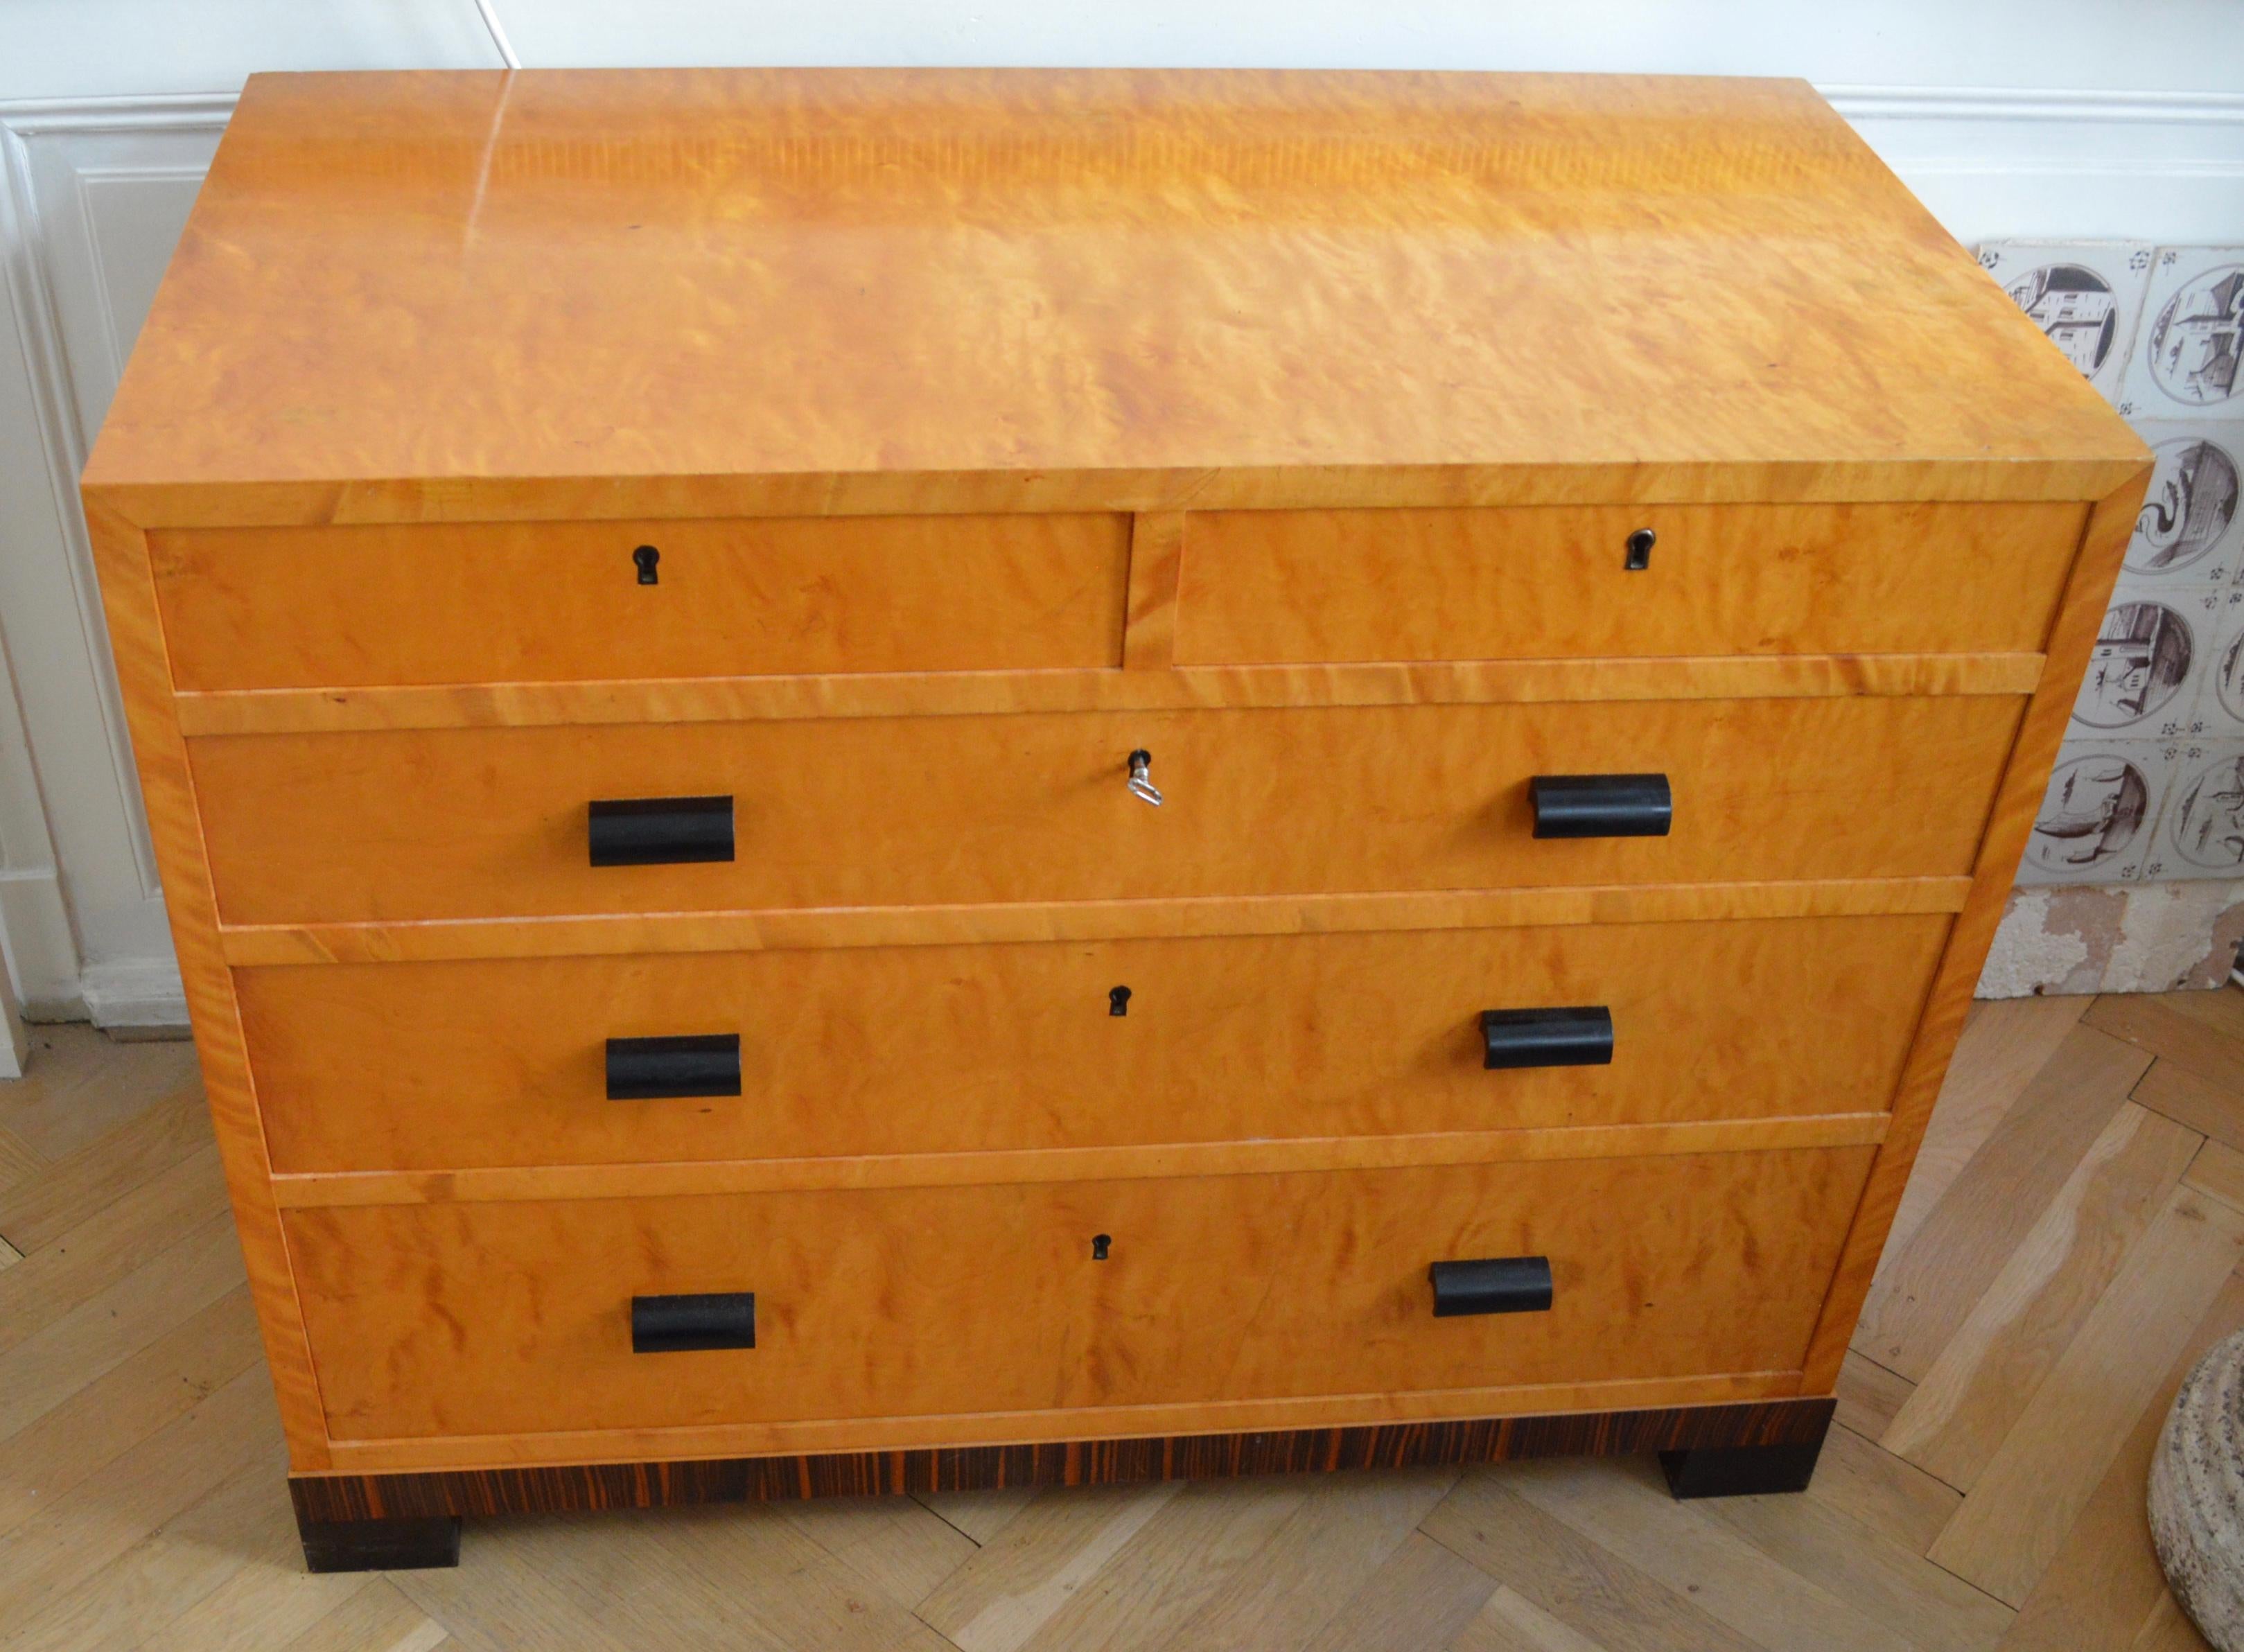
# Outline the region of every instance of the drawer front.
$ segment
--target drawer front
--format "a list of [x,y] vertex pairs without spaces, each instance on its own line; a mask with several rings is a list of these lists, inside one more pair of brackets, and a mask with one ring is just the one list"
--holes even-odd
[[[677,911],[1966,873],[2024,702],[1963,697],[1355,708],[445,730],[199,738],[190,748],[221,914],[239,923]],[[731,797],[734,859],[659,865],[590,865],[587,806],[594,800]],[[1650,771],[1671,778],[1674,824],[1666,837],[1535,838],[1530,782],[1539,774]],[[1128,757],[1144,749],[1166,803],[1152,807],[1128,789]]]
[[[1186,518],[1177,603],[1176,658],[1185,664],[2040,650],[2085,519],[2080,505],[2064,504],[1755,505],[1193,513]],[[1653,540],[1631,557],[1631,535],[1647,529]]]
[[1128,517],[1076,515],[585,523],[161,531],[150,537],[160,605],[178,686],[187,690],[645,678],[758,674],[1099,667],[1119,663],[1127,572]]
[[[1872,1151],[1855,1149],[1102,1183],[290,1210],[285,1217],[330,1430],[341,1439],[1012,1411],[1796,1370]],[[754,1293],[754,1347],[634,1353],[633,1298]],[[1437,1261],[1547,1257],[1551,1305],[1544,1311],[1436,1318],[1428,1271]]]
[[[963,947],[960,946],[264,968],[237,974],[242,1015],[274,1168],[301,1171],[904,1154],[1668,1122],[1877,1110],[1889,1100],[1950,920],[1936,915]],[[1601,1007],[1612,1026],[1611,1063],[1488,1069],[1481,1013]],[[609,1040],[737,1038],[737,1065],[721,1050],[679,1096],[632,1094],[644,1046],[619,1043],[612,1081]]]

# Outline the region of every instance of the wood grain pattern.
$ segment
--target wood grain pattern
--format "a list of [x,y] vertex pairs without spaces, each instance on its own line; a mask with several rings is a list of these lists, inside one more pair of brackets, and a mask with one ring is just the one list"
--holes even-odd
[[[276,1172],[907,1154],[1551,1128],[1881,1111],[1890,1096],[1949,920],[1920,917],[1143,941],[993,947],[925,947],[242,970],[235,981]],[[605,1096],[606,1040],[724,1032],[740,1038],[740,1096],[614,1102]],[[1596,1003],[1610,1008],[1617,1032],[1612,1064],[1487,1072],[1477,1026],[1480,1010]]]
[[[2085,513],[2073,504],[1687,507],[1666,505],[1477,511],[1193,512],[1187,516],[1174,653],[1184,664],[1342,661],[2040,650]],[[1658,536],[1645,570],[1625,568],[1625,542],[1639,528]]]
[[[1356,505],[1414,479],[1470,496],[1528,470],[1605,471],[1638,497],[1918,496],[2091,498],[2120,483],[2144,450],[1821,98],[1799,82],[1587,77],[956,71],[649,71],[256,78],[247,85],[91,461],[88,481],[141,522],[178,510],[189,487],[233,487],[236,520],[495,516],[539,494],[549,520],[593,497],[620,516],[1041,509],[1148,491],[1205,505],[1296,503],[1322,483]],[[1862,293],[1879,293],[1879,326],[1862,325]]]
[[[632,1200],[294,1210],[286,1217],[333,1436],[342,1440],[1244,1402],[1337,1394],[1788,1370],[1802,1347],[1870,1151],[1869,1148],[1321,1174]],[[633,1355],[625,1311],[633,1295],[727,1291],[757,1293],[755,1349],[677,1355]],[[1544,1313],[1436,1320],[1425,1268],[1444,1258],[1549,1255],[1555,1305]],[[1092,1259],[1098,1233],[1112,1236],[1110,1259]],[[1614,1223],[1618,1209],[1661,1218]]]
[[166,894],[167,912],[197,1043],[206,1094],[293,1465],[299,1469],[325,1467],[327,1429],[270,1177],[271,1173],[229,971],[220,954],[200,808],[183,740],[170,711],[170,672],[144,536],[125,519],[89,499],[86,516],[102,583],[105,616]]
[[[2020,708],[2009,700],[1850,698],[1495,707],[1367,708],[395,732],[202,738],[190,743],[220,911],[234,924],[1425,889],[1751,879],[1954,875],[1969,870]],[[734,795],[739,859],[722,864],[591,868],[585,844],[588,799]],[[1660,838],[1534,840],[1528,791],[1535,773],[1666,772],[1677,799],[1673,834]],[[1151,809],[1125,789],[1127,754],[1144,748],[1168,806]]]
[[224,927],[220,931],[225,956],[236,966],[536,957],[675,951],[728,952],[767,949],[1085,941],[1124,938],[1302,934],[1956,912],[1972,888],[1970,879],[1933,877],[1640,886],[1582,885],[1519,889],[1388,892],[1325,895],[1051,902],[693,914],[619,914],[601,917]]
[[1653,1410],[1511,1417],[1382,1426],[1044,1442],[1026,1445],[546,1468],[383,1474],[327,1473],[292,1475],[289,1493],[304,1518],[331,1521],[582,1510],[825,1497],[983,1491],[1023,1487],[1102,1485],[1289,1473],[1427,1467],[1576,1454],[1613,1454],[1717,1446],[1807,1443],[1828,1428],[1832,1401],[1809,1399]]
[[843,1156],[524,1165],[449,1170],[331,1170],[280,1173],[274,1177],[274,1197],[284,1208],[647,1197],[673,1197],[785,1190],[970,1186],[1513,1163],[1873,1145],[1883,1139],[1889,1117],[1882,1111],[1680,1123],[1173,1143],[1142,1146],[1003,1149]]
[[[1119,661],[1128,554],[1128,520],[1113,515],[574,523],[162,531],[150,536],[150,553],[179,688],[193,691],[623,678],[1112,667]],[[634,555],[642,545],[656,550],[655,584],[641,584]]]
[[761,718],[987,715],[1010,712],[1157,709],[1818,697],[1839,695],[2027,695],[2040,683],[2043,657],[2033,652],[1944,655],[1757,656],[1680,659],[1585,659],[1076,671],[850,673],[800,677],[665,679],[571,684],[503,683],[435,687],[250,691],[181,694],[177,702],[183,729],[191,735],[306,732],[324,730],[510,726],[576,723],[685,723]]
[[1124,667],[1135,671],[1164,669],[1174,665],[1178,590],[1185,517],[1179,512],[1139,512],[1133,518],[1129,564],[1127,610],[1122,651]]
[[2087,518],[2051,634],[2044,678],[2019,725],[1974,865],[1972,893],[1952,930],[1894,1107],[1894,1126],[1882,1146],[1806,1365],[1808,1391],[1826,1391],[1835,1382],[1957,1040],[2068,720],[2094,634],[2109,598],[2149,475],[2142,471],[2095,505]]

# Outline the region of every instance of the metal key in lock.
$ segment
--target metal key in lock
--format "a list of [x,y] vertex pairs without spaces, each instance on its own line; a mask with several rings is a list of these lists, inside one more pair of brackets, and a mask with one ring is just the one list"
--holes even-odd
[[1132,793],[1152,806],[1160,807],[1164,801],[1164,795],[1150,780],[1151,753],[1139,748],[1131,752],[1128,759],[1127,787]]

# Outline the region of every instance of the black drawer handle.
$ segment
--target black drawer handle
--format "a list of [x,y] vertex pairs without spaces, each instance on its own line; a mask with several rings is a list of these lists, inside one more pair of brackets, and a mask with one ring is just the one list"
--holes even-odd
[[1493,1069],[1610,1064],[1613,1059],[1614,1036],[1611,1011],[1604,1005],[1482,1011],[1479,1023],[1484,1043],[1484,1069]]
[[589,862],[594,866],[731,861],[734,860],[733,799],[730,795],[592,801],[589,806]]
[[682,1097],[737,1096],[741,1094],[740,1042],[738,1034],[610,1039],[605,1043],[606,1096],[610,1100],[635,1100]]
[[636,1296],[632,1298],[632,1352],[639,1353],[723,1349],[753,1349],[755,1345],[755,1298],[753,1292]]
[[1545,1311],[1552,1306],[1553,1288],[1551,1271],[1547,1257],[1532,1256],[1437,1262],[1430,1265],[1435,1317]]
[[1534,837],[1540,839],[1668,836],[1673,817],[1672,792],[1665,773],[1643,774],[1538,775],[1531,780],[1531,797],[1534,815]]

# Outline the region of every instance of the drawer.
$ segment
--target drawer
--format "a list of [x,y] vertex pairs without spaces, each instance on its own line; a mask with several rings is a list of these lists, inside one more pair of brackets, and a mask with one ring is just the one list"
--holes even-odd
[[[1103,1183],[294,1210],[284,1217],[331,1433],[351,1439],[998,1412],[1796,1370],[1873,1150],[1848,1149]],[[634,1297],[754,1293],[754,1347],[633,1352]],[[1552,1290],[1547,1311],[1436,1318],[1428,1277],[1434,1262],[1546,1256]]]
[[[443,730],[203,738],[189,743],[206,844],[224,918],[250,923],[1847,877],[1966,873],[2024,702],[2009,698],[1939,697],[1129,712]],[[1654,771],[1671,777],[1674,827],[1666,837],[1535,839],[1529,784],[1538,774]],[[587,806],[595,800],[730,798],[731,860],[591,866]],[[1125,787],[1127,759],[1145,748],[1166,804],[1150,808]]]
[[[1129,518],[1116,514],[575,523],[157,531],[149,541],[176,684],[183,690],[645,678],[734,675],[1113,666],[1119,662],[1127,573]],[[643,583],[637,552],[652,549],[654,583]]]
[[[1179,664],[2041,650],[2085,518],[2079,505],[1970,503],[1204,512],[1186,516],[1174,642]],[[1640,570],[1628,567],[1630,535],[1647,528],[1655,536]]]
[[[901,1154],[1650,1123],[1878,1110],[1889,1100],[1950,920],[1919,915],[1520,928],[275,968],[238,972],[240,1001],[273,1165],[282,1172]],[[1613,1024],[1611,1063],[1489,1069],[1481,1011],[1604,1007]],[[611,1100],[608,1040],[735,1037],[738,1051],[708,1050],[678,1096],[642,1093],[658,1055],[619,1043]]]

